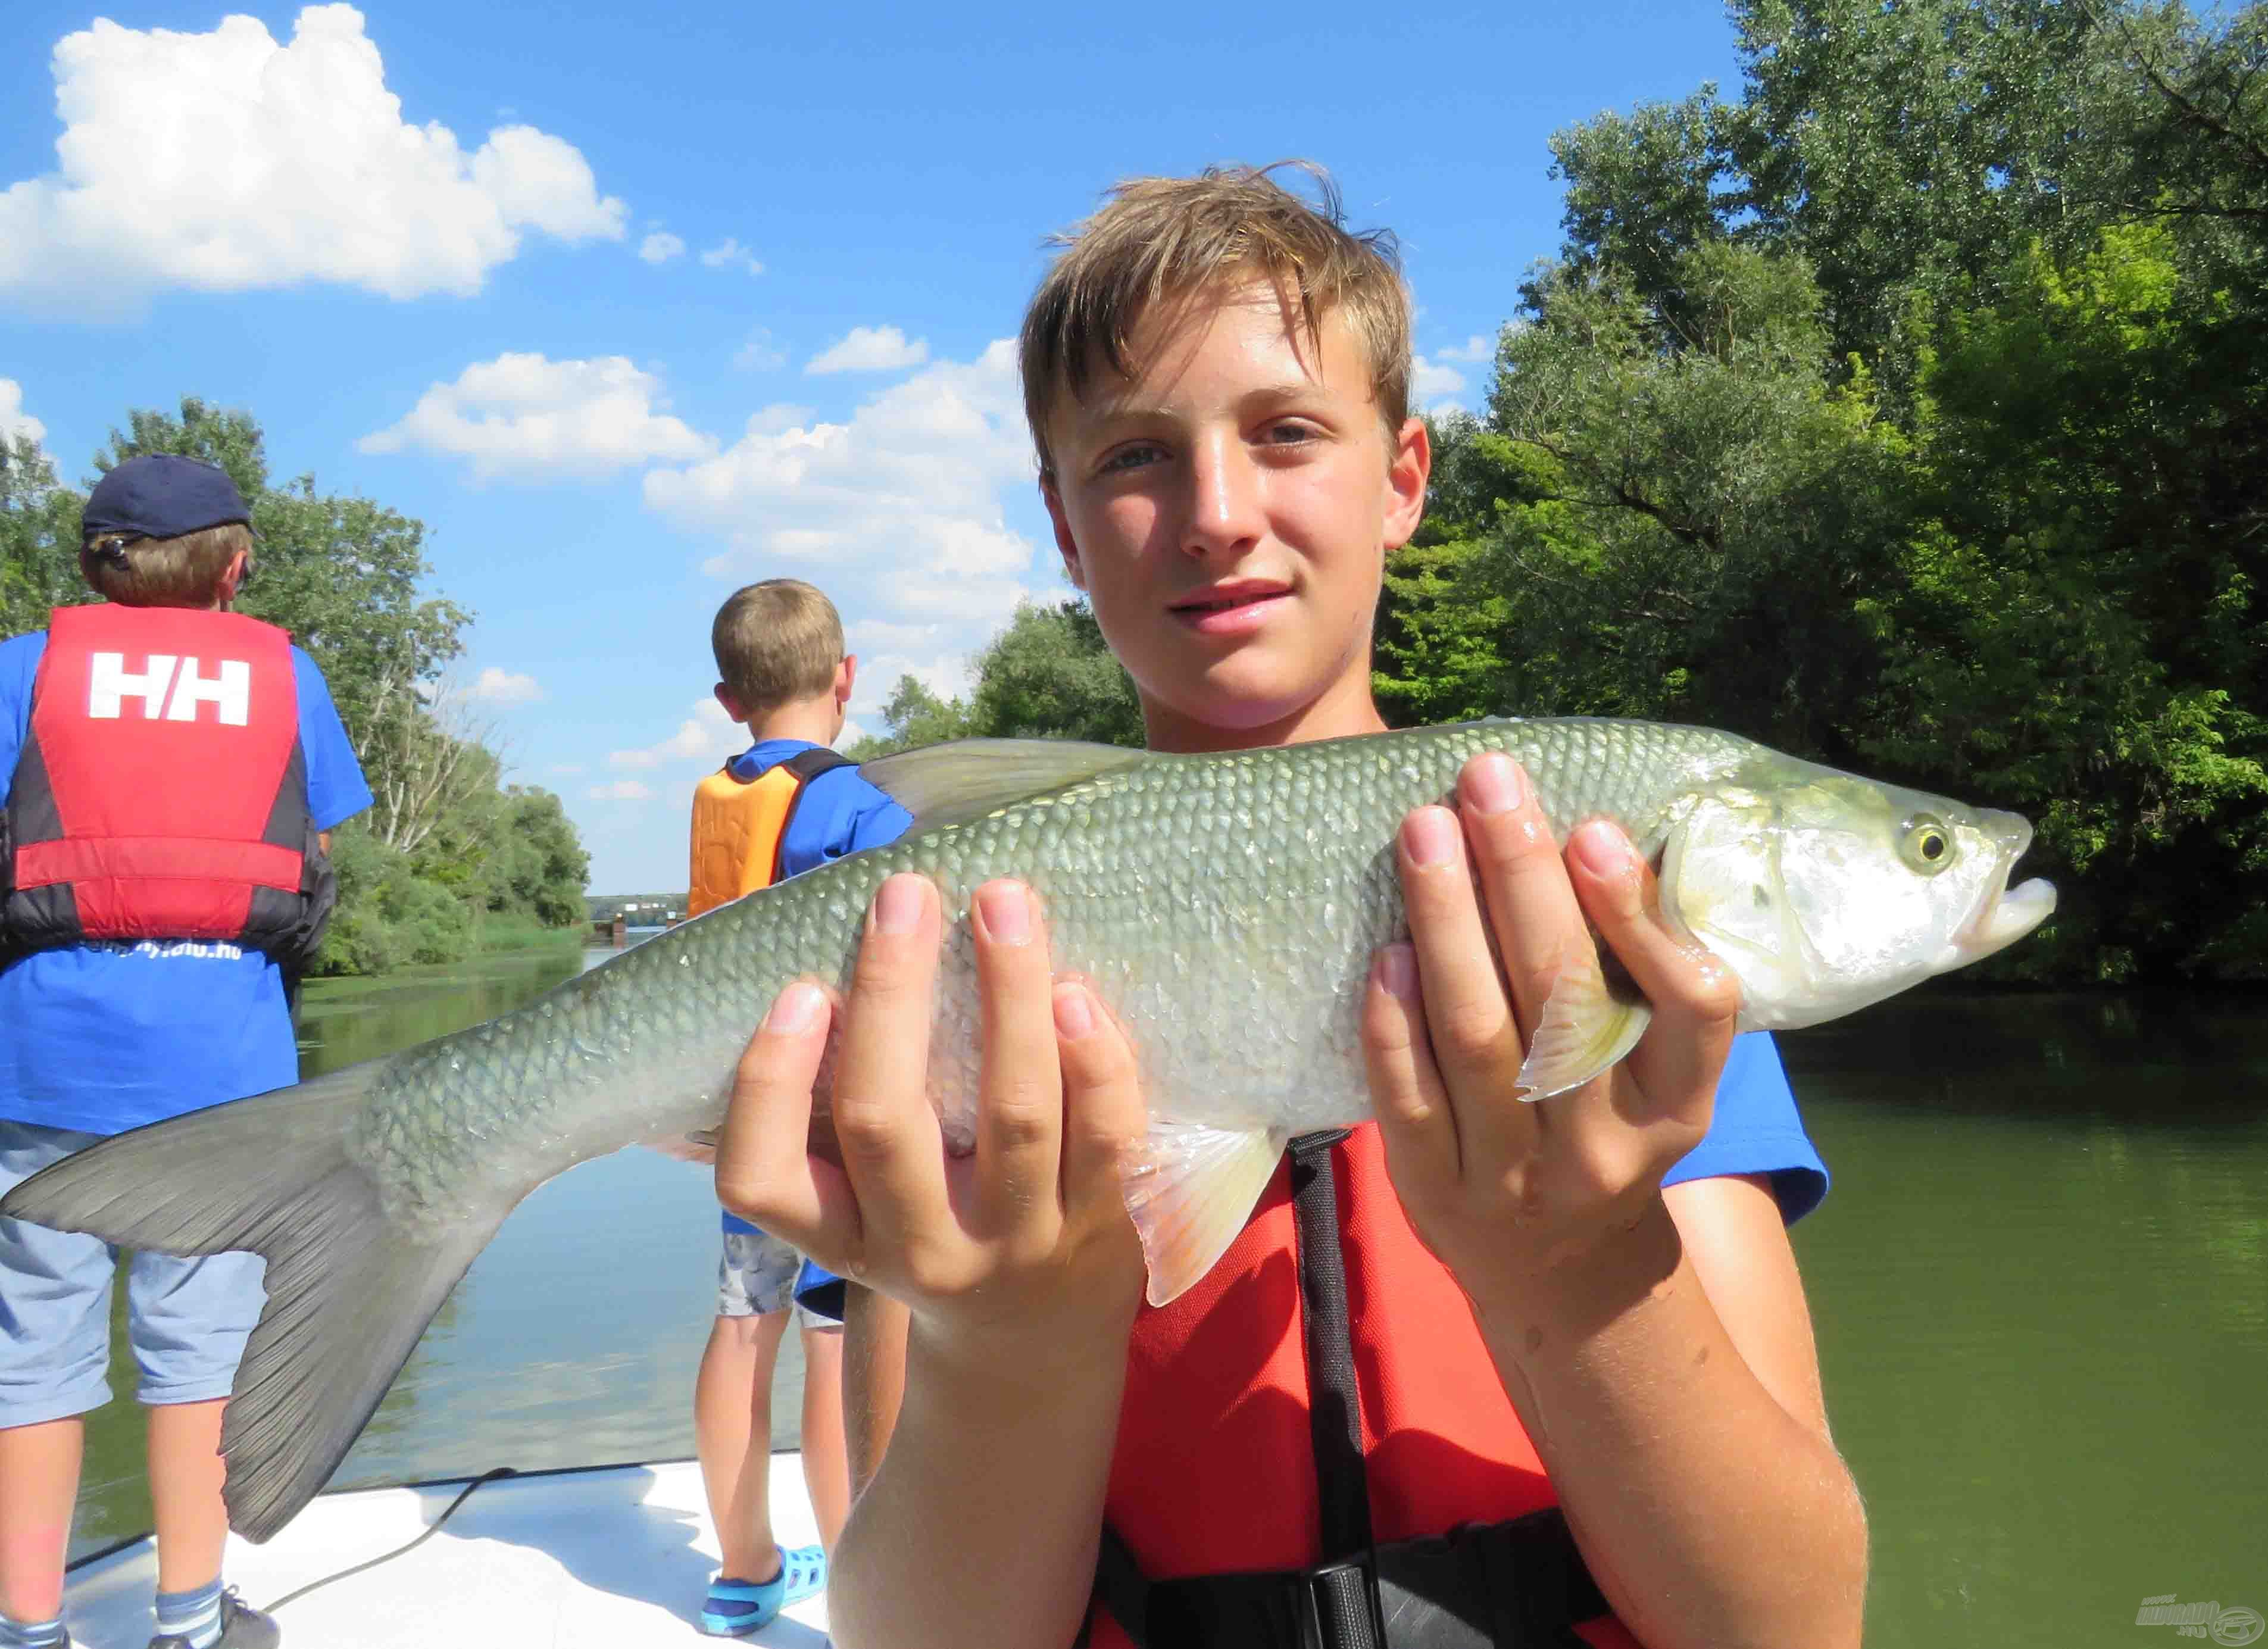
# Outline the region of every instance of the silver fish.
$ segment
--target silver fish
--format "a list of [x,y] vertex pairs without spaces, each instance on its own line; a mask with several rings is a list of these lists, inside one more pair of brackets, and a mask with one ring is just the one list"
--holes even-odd
[[[1523,762],[1557,833],[1597,815],[1617,820],[1659,866],[1662,908],[1738,974],[1746,1028],[1792,1028],[1846,1012],[2013,943],[2053,909],[2047,884],[2006,885],[2032,833],[2024,820],[1842,774],[1710,729],[1576,718],[1491,721],[1232,754],[1176,756],[1055,741],[972,741],[893,755],[864,769],[916,816],[906,837],[748,896],[643,944],[512,1014],[386,1058],[122,1135],[40,1173],[0,1202],[0,1214],[177,1254],[252,1249],[267,1256],[269,1299],[240,1366],[223,1435],[232,1523],[254,1541],[272,1535],[330,1476],[441,1302],[511,1210],[536,1186],[579,1162],[634,1143],[684,1138],[718,1123],[738,1055],[775,994],[798,977],[847,982],[865,909],[886,876],[917,871],[941,888],[947,934],[928,1067],[948,1140],[972,1141],[980,1022],[968,906],[986,880],[1020,877],[1042,899],[1056,968],[1087,975],[1136,1041],[1152,1131],[1126,1174],[1129,1206],[1144,1240],[1152,1302],[1172,1299],[1204,1274],[1241,1227],[1289,1137],[1359,1121],[1367,1111],[1358,1020],[1373,952],[1407,934],[1393,840],[1409,809],[1448,797],[1467,759],[1498,748]],[[1555,988],[1521,1078],[1524,1098],[1549,1098],[1612,1065],[1643,1032],[1648,1010],[1575,968]]]

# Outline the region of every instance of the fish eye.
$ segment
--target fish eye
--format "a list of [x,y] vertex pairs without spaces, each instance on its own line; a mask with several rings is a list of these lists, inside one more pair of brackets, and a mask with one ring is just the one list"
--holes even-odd
[[1923,875],[1934,875],[1950,865],[1955,853],[1953,837],[1942,822],[1931,815],[1918,815],[1907,821],[1901,843],[1901,853],[1910,866]]

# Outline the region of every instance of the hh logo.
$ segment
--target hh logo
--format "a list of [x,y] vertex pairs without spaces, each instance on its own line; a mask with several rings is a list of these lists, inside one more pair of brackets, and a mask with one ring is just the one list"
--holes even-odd
[[214,677],[202,675],[197,657],[149,654],[143,674],[128,673],[122,653],[97,652],[92,654],[88,709],[90,718],[115,719],[122,717],[124,699],[140,699],[142,718],[184,722],[197,720],[202,704],[216,705],[220,725],[243,726],[248,724],[251,667],[246,660],[217,660]]

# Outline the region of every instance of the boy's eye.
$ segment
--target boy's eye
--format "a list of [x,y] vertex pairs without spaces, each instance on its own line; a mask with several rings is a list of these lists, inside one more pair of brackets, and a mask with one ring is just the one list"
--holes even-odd
[[1152,443],[1137,443],[1120,447],[1105,455],[1097,467],[1099,474],[1119,473],[1140,467],[1155,461],[1162,456],[1162,449]]
[[1273,445],[1288,445],[1315,439],[1320,432],[1315,426],[1302,420],[1285,420],[1269,425],[1263,434],[1263,442]]

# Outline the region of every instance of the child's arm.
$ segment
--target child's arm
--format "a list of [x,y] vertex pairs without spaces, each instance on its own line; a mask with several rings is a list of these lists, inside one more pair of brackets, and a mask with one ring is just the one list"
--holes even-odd
[[[1563,860],[1515,769],[1485,757],[1465,774],[1460,819],[1437,808],[1412,815],[1401,837],[1401,868],[1415,943],[1382,954],[1366,1006],[1366,1047],[1391,1173],[1415,1227],[1459,1277],[1507,1390],[1547,1466],[1588,1562],[1619,1616],[1648,1646],[1858,1644],[1864,1590],[1865,1523],[1852,1482],[1828,1438],[1799,1281],[1771,1196],[1755,1182],[1723,1178],[1660,1190],[1661,1176],[1702,1138],[1738,1011],[1738,986],[1714,960],[1661,924],[1646,871],[1611,827],[1585,827]],[[1626,1062],[1584,1089],[1529,1106],[1511,1098],[1522,1053],[1565,953],[1587,943],[1586,912],[1654,1006],[1653,1025]]]
[[1012,883],[978,889],[973,924],[983,1005],[982,1088],[974,1156],[949,1160],[927,1094],[925,1066],[941,922],[936,889],[922,877],[897,876],[879,894],[842,1020],[833,1110],[844,1168],[814,1160],[804,1148],[829,1017],[812,985],[784,992],[742,1062],[718,1152],[719,1200],[845,1277],[909,1302],[903,1405],[878,1473],[857,1501],[832,1564],[830,1628],[845,1649],[912,1644],[1061,1649],[1076,1636],[1087,1608],[1131,1324],[1141,1299],[1142,1256],[1118,1189],[1117,1155],[1146,1125],[1130,1045],[1082,985],[1053,983],[1035,902]]

